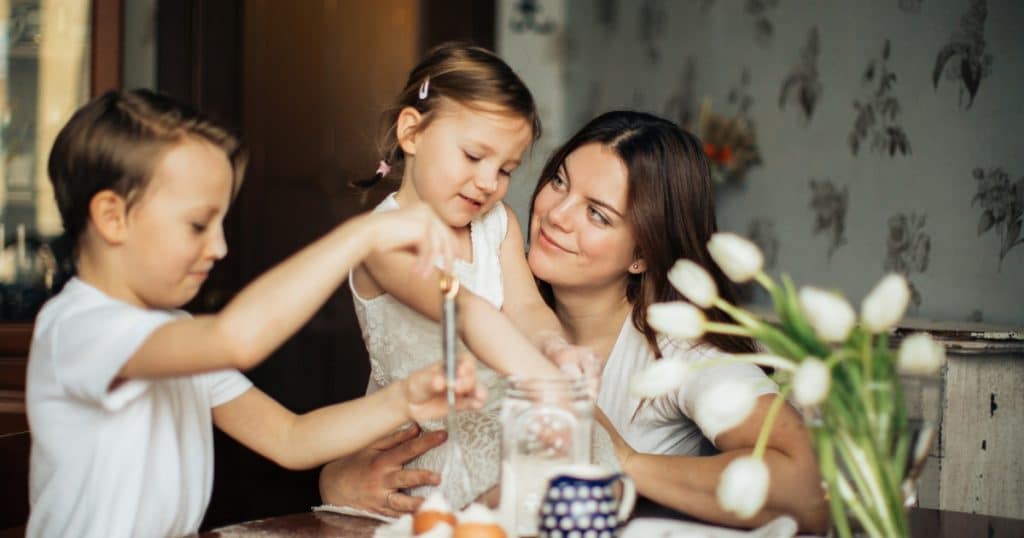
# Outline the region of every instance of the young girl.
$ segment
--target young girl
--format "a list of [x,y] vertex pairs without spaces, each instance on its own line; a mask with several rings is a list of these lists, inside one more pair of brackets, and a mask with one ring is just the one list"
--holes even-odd
[[[468,491],[459,482],[442,476],[441,489],[453,506],[462,507],[498,482],[500,429],[497,418],[501,397],[499,373],[547,377],[562,375],[545,354],[563,362],[586,366],[587,352],[567,345],[557,318],[541,299],[525,261],[523,242],[516,216],[501,201],[508,189],[510,173],[519,165],[523,154],[541,130],[531,93],[508,65],[492,53],[478,47],[450,44],[433,49],[412,71],[395,107],[385,117],[388,127],[383,145],[385,158],[378,171],[377,180],[389,174],[390,168],[401,168],[401,186],[376,207],[376,213],[391,211],[422,201],[431,206],[456,235],[455,273],[462,285],[458,296],[459,332],[466,346],[493,369],[480,366],[479,379],[491,394],[481,413],[462,414],[448,444],[410,463],[414,467],[440,472],[453,442],[459,442],[472,474]],[[410,255],[394,252],[370,255],[353,273],[350,280],[356,309],[372,364],[368,393],[395,382],[414,369],[438,360],[440,348],[438,285],[408,282],[407,274],[415,260]],[[426,426],[436,430],[440,423]],[[424,494],[423,487],[413,493]]]
[[[209,500],[212,486],[213,445],[211,423],[255,451],[287,468],[309,468],[357,450],[407,421],[440,417],[445,413],[444,380],[438,366],[421,371],[371,396],[296,416],[256,388],[236,370],[254,367],[307,321],[339,284],[349,269],[372,252],[415,250],[422,276],[436,256],[451,259],[452,234],[425,205],[411,204],[403,210],[353,218],[251,283],[220,314],[192,317],[177,309],[194,297],[215,262],[227,254],[221,223],[244,172],[245,157],[238,140],[196,112],[148,91],[124,93],[110,92],[80,109],[57,136],[48,168],[66,233],[74,241],[77,276],[43,307],[36,320],[27,375],[27,405],[32,434],[29,536],[168,536],[196,532]],[[482,396],[475,391],[471,364],[463,364],[456,388],[463,407],[479,405]]]

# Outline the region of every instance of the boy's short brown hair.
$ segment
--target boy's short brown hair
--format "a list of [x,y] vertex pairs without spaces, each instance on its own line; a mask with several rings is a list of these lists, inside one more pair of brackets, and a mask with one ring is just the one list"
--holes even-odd
[[57,136],[49,157],[48,170],[66,235],[76,246],[88,222],[90,201],[99,191],[110,190],[123,197],[129,207],[137,201],[146,188],[162,155],[173,146],[189,137],[207,142],[223,150],[233,168],[232,193],[236,193],[243,177],[247,161],[247,152],[237,137],[196,110],[166,96],[147,90],[141,89],[125,92],[109,91],[77,110]]

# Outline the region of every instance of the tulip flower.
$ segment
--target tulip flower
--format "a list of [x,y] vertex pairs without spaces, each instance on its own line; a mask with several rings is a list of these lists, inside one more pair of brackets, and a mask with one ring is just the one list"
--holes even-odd
[[750,414],[756,402],[756,397],[749,381],[734,379],[727,379],[713,385],[700,393],[695,403],[695,418],[698,425],[714,425],[721,431],[725,431],[741,423]]
[[647,322],[658,332],[673,337],[684,339],[693,339],[704,335],[706,318],[702,312],[691,304],[680,301],[672,302],[656,303],[649,306],[647,312]]
[[715,233],[711,238],[707,246],[710,254],[716,263],[731,280],[737,283],[743,283],[749,281],[763,269],[764,258],[758,247],[750,241],[735,234],[729,233]]
[[752,517],[764,506],[767,497],[769,482],[769,470],[763,460],[757,457],[744,456],[736,459],[729,463],[721,475],[716,493],[719,504],[727,510],[744,519]]
[[827,396],[830,388],[831,378],[830,368],[820,359],[813,357],[807,357],[800,364],[793,378],[793,393],[795,401],[802,406],[812,406],[820,404]]
[[812,287],[805,287],[800,290],[798,298],[799,304],[811,326],[817,335],[825,341],[834,343],[844,341],[852,329],[856,320],[855,313],[847,301],[838,294]]
[[870,332],[877,333],[887,331],[896,325],[904,315],[910,299],[910,289],[904,277],[895,273],[891,273],[883,278],[864,299],[861,306],[861,319],[863,324]]
[[945,350],[942,344],[937,342],[927,333],[916,333],[905,338],[899,347],[897,367],[901,373],[913,375],[930,375],[936,373],[941,367],[945,361]]
[[702,308],[709,308],[718,296],[717,287],[711,275],[701,266],[691,260],[680,259],[673,266],[668,275],[669,282],[691,302]]
[[661,396],[679,388],[685,380],[690,368],[688,363],[679,358],[665,358],[655,361],[640,372],[634,375],[630,385],[630,393],[640,398],[653,398]]

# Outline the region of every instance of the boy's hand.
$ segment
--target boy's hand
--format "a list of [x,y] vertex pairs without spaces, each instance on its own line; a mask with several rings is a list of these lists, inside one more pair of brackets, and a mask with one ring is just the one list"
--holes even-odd
[[[416,421],[430,420],[444,417],[447,413],[446,382],[443,365],[439,362],[415,372],[403,380],[403,393],[407,401],[409,417]],[[460,358],[457,369],[455,386],[456,406],[457,410],[478,409],[482,406],[486,396],[485,390],[476,384],[475,366],[472,360],[464,355]]]
[[396,250],[409,250],[416,253],[418,260],[415,270],[416,274],[425,277],[431,273],[437,263],[441,264],[441,271],[451,271],[456,245],[456,238],[450,227],[438,218],[431,208],[424,203],[418,203],[393,211],[371,214],[370,218],[376,221],[373,236],[373,250],[378,253]]

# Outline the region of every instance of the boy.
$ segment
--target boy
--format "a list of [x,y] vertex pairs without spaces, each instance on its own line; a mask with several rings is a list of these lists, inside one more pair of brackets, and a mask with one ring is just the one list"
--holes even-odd
[[[57,136],[48,165],[65,231],[74,242],[77,274],[38,314],[30,354],[27,389],[28,414],[32,433],[29,536],[141,536],[178,535],[196,532],[209,500],[212,484],[212,424],[259,453],[287,468],[310,468],[356,450],[407,421],[441,417],[446,411],[444,381],[438,364],[412,374],[399,385],[367,397],[296,416],[256,388],[238,372],[255,366],[305,323],[343,280],[349,269],[371,253],[407,248],[419,254],[419,274],[427,274],[438,255],[450,266],[453,238],[444,225],[422,204],[407,211],[355,217],[253,281],[220,314],[192,317],[177,309],[194,297],[215,262],[227,254],[221,223],[244,173],[245,153],[238,140],[200,114],[152,92],[142,90],[126,93],[110,92],[80,109]],[[461,408],[478,406],[481,400],[471,363],[463,362],[456,385]]]

